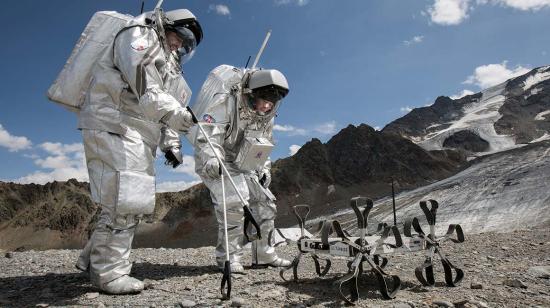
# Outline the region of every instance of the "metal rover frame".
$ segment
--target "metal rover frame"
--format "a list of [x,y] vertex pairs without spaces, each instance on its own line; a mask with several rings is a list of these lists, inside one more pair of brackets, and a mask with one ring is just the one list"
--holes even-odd
[[284,275],[292,268],[294,282],[298,282],[298,268],[302,255],[309,255],[314,260],[317,276],[324,276],[329,272],[333,259],[342,259],[347,260],[348,272],[336,280],[341,297],[347,304],[352,304],[359,299],[358,279],[363,277],[363,265],[366,261],[377,280],[378,289],[385,299],[391,299],[395,297],[401,286],[401,281],[398,276],[387,273],[384,269],[388,265],[388,260],[385,256],[397,253],[408,253],[424,251],[426,257],[424,263],[415,269],[415,274],[418,280],[425,286],[434,286],[433,260],[435,255],[439,255],[444,269],[445,281],[448,286],[456,286],[464,277],[463,271],[451,263],[441,250],[441,244],[448,240],[457,243],[464,243],[464,234],[460,225],[456,224],[450,224],[445,235],[439,237],[435,233],[435,226],[438,204],[436,200],[421,201],[420,206],[429,224],[430,231],[427,235],[422,229],[418,218],[408,219],[405,223],[403,229],[403,238],[397,226],[390,226],[386,224],[379,224],[377,230],[369,235],[367,231],[369,213],[373,207],[373,200],[363,197],[356,197],[351,199],[350,205],[354,211],[357,217],[358,234],[351,234],[342,228],[338,220],[329,220],[321,221],[311,237],[305,236],[305,223],[310,210],[308,205],[298,205],[293,208],[302,232],[297,244],[299,252],[290,266],[281,270],[280,275],[283,280],[289,281]]

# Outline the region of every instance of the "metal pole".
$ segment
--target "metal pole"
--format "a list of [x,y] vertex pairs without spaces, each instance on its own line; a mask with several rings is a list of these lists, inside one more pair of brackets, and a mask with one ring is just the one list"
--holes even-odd
[[258,53],[259,54],[257,54],[252,66],[252,69],[255,69],[257,64],[258,64],[259,59],[263,52],[266,46],[271,34],[272,30],[270,29],[266,35],[266,36]]

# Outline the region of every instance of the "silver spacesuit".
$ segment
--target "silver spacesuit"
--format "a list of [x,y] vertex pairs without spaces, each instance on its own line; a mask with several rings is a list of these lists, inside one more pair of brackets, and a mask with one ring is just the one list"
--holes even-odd
[[[249,207],[260,227],[262,239],[252,241],[252,259],[253,265],[289,266],[290,262],[277,256],[272,243],[272,235],[276,213],[275,197],[268,188],[270,181],[270,163],[268,156],[273,146],[272,130],[276,111],[282,99],[288,92],[288,84],[283,74],[276,70],[250,70],[246,71],[227,65],[221,65],[212,71],[203,85],[193,108],[217,153],[222,159],[243,198],[249,202]],[[210,191],[215,208],[218,225],[218,241],[215,253],[217,264],[222,269],[226,257],[221,184],[219,166],[215,154],[207,143],[204,135],[194,127],[188,135],[195,148],[195,161],[196,171]],[[243,206],[234,189],[226,177],[224,181],[227,218],[227,227],[231,268],[233,272],[242,272],[243,268],[240,262],[245,237],[243,231]],[[258,101],[267,102],[272,107],[268,110],[258,110]]]
[[[158,144],[170,160],[174,160],[179,152],[179,133],[185,133],[192,125],[191,115],[185,108],[192,93],[182,76],[180,62],[185,54],[190,54],[202,37],[202,29],[191,12],[183,9],[166,12],[163,27],[154,27],[150,14],[143,14],[130,21],[115,37],[93,68],[91,83],[84,102],[80,108],[78,125],[82,132],[92,199],[101,205],[102,210],[97,224],[77,263],[77,267],[83,270],[89,270],[92,283],[106,292],[116,294],[139,292],[143,289],[143,282],[129,276],[131,264],[128,260],[135,229],[142,215],[152,213],[155,205],[155,181],[154,160]],[[172,47],[171,39],[177,43]],[[166,29],[166,36],[160,31]]]

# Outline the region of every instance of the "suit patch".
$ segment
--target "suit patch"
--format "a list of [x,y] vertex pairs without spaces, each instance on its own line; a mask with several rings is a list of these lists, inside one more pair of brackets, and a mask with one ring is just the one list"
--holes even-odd
[[136,50],[137,51],[143,51],[149,48],[150,47],[149,43],[147,39],[143,37],[142,37],[133,41],[131,44],[132,49]]
[[204,114],[203,117],[203,121],[207,123],[216,123],[216,121],[212,116],[208,114]]

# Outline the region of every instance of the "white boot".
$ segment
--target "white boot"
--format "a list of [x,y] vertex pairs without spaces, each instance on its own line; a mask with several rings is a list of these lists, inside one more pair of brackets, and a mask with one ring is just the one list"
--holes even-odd
[[126,294],[137,293],[141,292],[144,288],[143,282],[127,275],[124,275],[110,282],[104,284],[99,288],[103,291],[109,294]]

